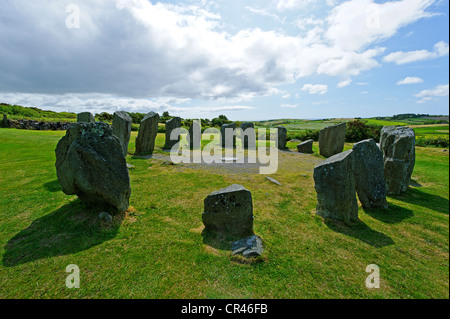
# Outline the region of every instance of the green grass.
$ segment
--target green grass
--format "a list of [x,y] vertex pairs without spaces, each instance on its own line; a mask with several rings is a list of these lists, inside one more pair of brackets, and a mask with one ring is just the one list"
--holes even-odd
[[[64,132],[30,131],[0,128],[0,298],[449,298],[449,192],[449,154],[439,149],[417,147],[417,162],[413,176],[414,184],[404,195],[388,197],[390,210],[359,211],[361,222],[353,227],[327,222],[314,213],[316,202],[312,170],[321,157],[283,152],[280,156],[280,170],[272,176],[284,185],[279,186],[266,181],[264,176],[247,174],[225,175],[178,165],[164,165],[161,160],[135,158],[129,155],[126,160],[137,168],[130,171],[132,191],[129,212],[122,218],[117,217],[113,226],[99,224],[96,209],[87,209],[76,197],[63,194],[56,178],[54,149]],[[254,229],[264,240],[265,252],[260,262],[245,264],[233,258],[228,250],[202,234],[203,200],[209,193],[233,183],[242,184],[252,192],[255,218]],[[81,272],[81,289],[65,288],[65,267],[70,264],[78,264]],[[370,264],[378,264],[381,274],[381,289],[365,289],[366,267]],[[158,134],[156,145],[160,148],[164,143],[163,134]],[[135,133],[133,133],[128,152],[133,153]]]

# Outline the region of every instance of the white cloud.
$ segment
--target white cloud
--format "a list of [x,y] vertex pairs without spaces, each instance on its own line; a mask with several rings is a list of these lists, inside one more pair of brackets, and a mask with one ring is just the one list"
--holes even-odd
[[285,93],[282,97],[282,99],[287,99],[291,97],[291,96],[288,92],[286,95]]
[[308,91],[310,95],[311,94],[324,94],[328,91],[328,87],[327,85],[319,84],[305,84],[302,88],[301,90],[304,91]]
[[269,10],[263,9],[255,8],[248,6],[246,6],[245,9],[246,9],[252,13],[255,14],[269,17],[275,20],[276,21],[284,23],[282,22],[284,22],[278,15],[268,11]]
[[420,98],[422,98],[416,102],[421,103],[423,103],[427,101],[431,100],[436,97],[442,97],[449,96],[449,84],[445,84],[447,85],[439,85],[432,89],[424,90],[416,94],[415,93],[415,97]]
[[370,93],[366,90],[361,92],[362,95],[366,95]]
[[384,57],[382,61],[389,62],[393,62],[399,65],[409,63],[426,60],[432,59],[444,56],[449,54],[449,44],[443,41],[440,41],[434,45],[433,51],[424,50],[406,51],[408,52],[399,51],[391,53]]
[[422,79],[418,77],[407,77],[397,82],[397,85],[401,85],[414,84],[422,83],[424,82],[423,79]]
[[372,0],[351,0],[343,3],[334,8],[327,20],[330,26],[326,33],[326,37],[337,46],[345,50],[360,50],[377,41],[386,39],[392,36],[401,28],[422,18],[432,16],[432,14],[425,11],[435,0],[410,0],[390,1],[383,3],[376,3]]
[[297,104],[282,104],[281,107],[284,108],[295,108],[299,105]]
[[277,10],[282,11],[290,9],[294,9],[303,8],[317,1],[318,0],[278,0],[277,6]]
[[346,79],[348,80],[344,80],[338,83],[337,86],[338,88],[342,88],[350,85],[352,81],[351,79]]

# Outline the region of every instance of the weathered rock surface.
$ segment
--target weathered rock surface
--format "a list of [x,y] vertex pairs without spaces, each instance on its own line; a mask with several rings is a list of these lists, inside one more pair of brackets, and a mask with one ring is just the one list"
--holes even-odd
[[237,241],[232,244],[231,250],[233,255],[241,255],[246,258],[251,258],[258,257],[262,255],[264,251],[262,239],[256,235],[252,235],[254,236],[249,236]]
[[136,149],[135,153],[138,155],[152,154],[154,150],[155,146],[155,141],[158,131],[159,114],[153,112],[149,112],[143,119],[140,124],[140,126],[136,140]]
[[3,118],[1,124],[0,122],[0,126],[5,128],[9,127],[9,121],[7,117],[7,114],[3,114]]
[[132,120],[130,116],[127,112],[123,111],[118,111],[114,113],[112,125],[113,134],[118,137],[119,140],[122,147],[123,153],[126,157],[128,149],[128,144],[131,136]]
[[313,144],[314,142],[311,138],[310,140],[304,141],[297,145],[297,149],[299,153],[306,153],[310,154],[313,153]]
[[347,223],[358,220],[358,206],[356,196],[354,172],[354,158],[353,149],[345,152],[335,155],[325,160],[314,168],[314,178],[318,201],[317,208],[317,214],[325,218],[331,218],[343,221]]
[[358,196],[361,203],[364,208],[387,208],[386,193],[386,185],[384,175],[384,169],[383,154],[373,139],[368,139],[354,144],[353,151],[355,163],[354,171],[355,175],[355,185]]
[[77,121],[78,123],[83,122],[92,123],[90,122],[95,122],[95,118],[93,114],[89,112],[83,112],[78,114],[77,115]]
[[[180,137],[181,119],[180,117],[174,117],[166,122],[165,127],[165,142],[164,149],[172,149],[172,147],[180,141]],[[173,134],[177,134],[177,138],[172,140],[171,135],[174,130],[176,130]]]
[[189,148],[192,150],[201,148],[201,126],[200,122],[194,120],[188,131],[189,135],[188,140]]
[[202,220],[205,226],[205,230],[214,231],[224,234],[228,234],[241,237],[246,236],[253,235],[253,215],[252,196],[250,192],[242,186],[236,184],[212,193],[205,198],[204,203],[204,211],[202,215]]
[[413,129],[408,127],[401,127],[390,126],[382,128],[381,132],[380,147],[383,153],[384,161],[384,174],[386,182],[386,189],[388,194],[400,194],[408,189],[415,163],[415,133]]
[[256,133],[254,129],[254,124],[251,122],[245,122],[241,124],[242,134],[242,144],[244,149],[250,149],[255,150],[256,148]]
[[273,183],[277,185],[282,186],[282,184],[276,180],[272,178],[267,176],[266,179]]
[[346,123],[343,123],[335,125],[326,127],[320,131],[319,136],[319,145],[320,155],[325,157],[329,157],[342,152],[344,148],[346,129]]
[[20,129],[35,130],[67,130],[69,127],[71,123],[51,122],[44,122],[42,121],[40,122],[32,120],[15,120],[7,119],[4,123],[6,126],[3,127]]
[[76,195],[84,202],[90,204],[105,204],[115,208],[120,212],[127,211],[131,192],[129,175],[119,139],[112,132],[112,128],[107,124],[98,122],[96,123],[78,123],[71,125],[66,134],[58,143],[55,151],[56,155],[56,165],[57,177],[65,194],[70,195]]
[[235,123],[229,123],[231,124],[226,124],[222,125],[220,130],[221,136],[221,147],[224,148],[228,147],[229,149],[230,147],[235,148],[236,146],[236,136],[235,131],[236,127]]
[[277,148],[281,150],[285,150],[286,149],[287,137],[287,131],[286,127],[282,126],[280,126],[276,128],[277,130],[277,137],[276,144]]

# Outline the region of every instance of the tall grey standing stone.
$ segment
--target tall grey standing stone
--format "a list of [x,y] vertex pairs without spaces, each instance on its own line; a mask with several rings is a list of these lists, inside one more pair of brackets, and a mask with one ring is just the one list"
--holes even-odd
[[335,125],[327,127],[319,131],[319,147],[320,155],[325,157],[329,157],[342,152],[344,148],[346,129],[346,123],[342,123]]
[[256,133],[254,129],[254,124],[251,122],[245,122],[241,124],[242,135],[241,136],[242,145],[244,149],[256,149]]
[[243,186],[236,184],[212,193],[205,198],[204,203],[204,211],[202,215],[202,219],[206,230],[215,231],[224,234],[243,237],[253,235],[253,214],[252,197],[251,192],[244,188]]
[[96,123],[76,123],[70,126],[65,135],[58,143],[55,151],[56,155],[56,165],[57,177],[65,194],[70,195],[76,195],[84,202],[90,204],[106,204],[122,212],[127,210],[131,193],[129,174],[119,139],[114,135],[110,126],[105,123],[98,122]]
[[189,134],[188,139],[189,148],[192,150],[201,148],[201,138],[202,140],[201,133],[201,123],[198,121],[193,121],[193,122],[188,131]]
[[406,127],[387,126],[382,128],[381,132],[380,147],[383,153],[384,163],[384,174],[386,182],[387,194],[400,194],[408,189],[415,163],[415,133],[412,128]]
[[95,122],[95,118],[93,114],[89,112],[82,112],[77,114],[77,122],[80,123],[82,122],[91,123]]
[[229,124],[224,124],[222,125],[220,130],[221,134],[221,147],[224,148],[231,148],[229,147],[235,148],[236,146],[236,139],[235,130],[236,126],[234,122]]
[[311,139],[306,141],[305,141],[297,145],[297,149],[299,153],[305,153],[309,154],[313,153],[313,142],[315,142]]
[[285,150],[286,149],[287,137],[287,131],[286,127],[282,126],[280,126],[276,128],[277,130],[277,137],[276,144],[277,148],[281,150]]
[[123,111],[118,111],[114,113],[112,125],[112,130],[114,135],[117,136],[121,144],[123,153],[126,157],[128,149],[128,145],[131,135],[132,120],[130,116],[127,112]]
[[346,223],[358,220],[358,206],[356,196],[354,172],[354,158],[353,149],[345,152],[335,155],[325,160],[314,168],[314,178],[318,201],[317,208],[317,214],[325,218],[331,218],[344,221]]
[[373,139],[367,139],[354,144],[353,149],[355,164],[354,170],[355,174],[355,185],[358,196],[361,203],[364,208],[387,208],[386,193],[386,185],[384,175],[384,171],[383,154]]
[[[165,127],[165,142],[164,149],[172,149],[172,147],[180,141],[180,137],[181,119],[180,117],[174,117],[166,122]],[[175,135],[176,134],[177,138],[175,139],[171,139],[171,135],[173,131]]]
[[136,140],[136,149],[135,153],[139,155],[148,154],[152,154],[154,150],[155,146],[155,141],[158,131],[159,114],[153,112],[149,112],[143,119],[140,124],[140,126]]

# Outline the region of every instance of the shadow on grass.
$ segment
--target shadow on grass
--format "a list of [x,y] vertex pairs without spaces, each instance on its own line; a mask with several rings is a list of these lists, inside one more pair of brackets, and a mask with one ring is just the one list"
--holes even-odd
[[61,185],[60,184],[58,180],[56,178],[56,180],[49,182],[48,182],[44,184],[44,188],[50,192],[55,192],[62,191]]
[[4,266],[11,267],[41,259],[72,254],[85,250],[109,240],[115,237],[122,222],[124,217],[123,215],[115,216],[113,221],[110,225],[106,225],[98,219],[98,209],[89,209],[78,199],[73,202],[62,207],[49,214],[37,219],[27,228],[21,231],[8,241],[4,248],[5,250],[2,261]]
[[382,233],[376,231],[371,228],[361,221],[355,224],[350,226],[340,221],[335,220],[330,218],[326,218],[325,223],[330,229],[334,231],[357,239],[367,244],[376,248],[380,248],[394,244],[394,241],[389,237]]
[[390,224],[396,224],[400,223],[404,220],[410,218],[414,216],[414,214],[411,210],[389,203],[389,209],[363,209],[365,213],[373,218],[385,223]]
[[216,249],[227,251],[227,250],[231,250],[232,243],[244,237],[240,237],[225,235],[221,234],[221,233],[210,230],[204,229],[201,234],[203,238],[203,243]]
[[449,200],[440,196],[427,193],[420,189],[410,187],[406,192],[400,195],[390,195],[391,198],[408,203],[409,204],[415,205],[423,207],[445,214],[449,215]]

